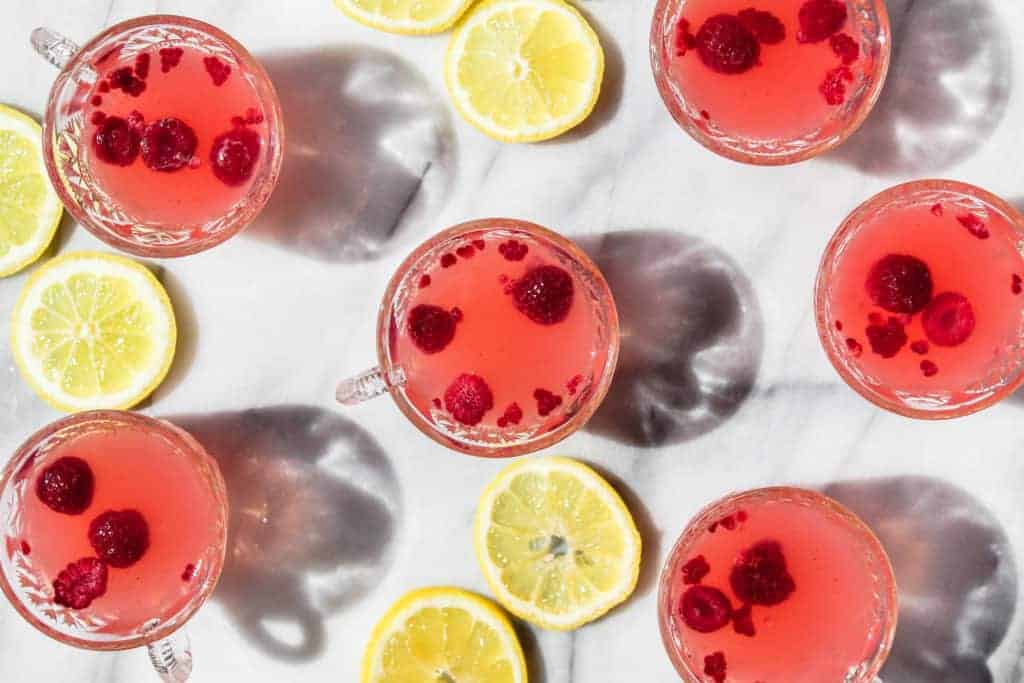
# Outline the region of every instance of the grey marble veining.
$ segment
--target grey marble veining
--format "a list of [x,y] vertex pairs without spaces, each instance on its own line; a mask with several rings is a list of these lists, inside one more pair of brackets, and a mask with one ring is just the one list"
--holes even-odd
[[[230,563],[211,602],[191,623],[197,683],[354,681],[370,627],[393,600],[411,587],[450,583],[487,593],[472,552],[470,529],[477,494],[502,465],[450,453],[415,432],[386,398],[347,412],[331,402],[335,380],[372,364],[375,311],[387,278],[405,254],[432,232],[466,219],[498,214],[537,221],[578,239],[604,268],[619,300],[626,334],[619,376],[606,404],[589,427],[553,450],[595,463],[631,503],[647,547],[637,596],[606,618],[571,635],[521,628],[534,683],[668,683],[676,679],[659,642],[654,588],[665,553],[694,511],[729,490],[783,482],[821,488],[854,508],[878,530],[895,562],[904,607],[884,683],[1014,683],[1022,679],[1024,530],[1023,398],[1018,395],[979,415],[947,423],[914,422],[875,410],[841,383],[818,346],[810,305],[819,255],[837,223],[861,200],[891,184],[927,175],[963,179],[1024,204],[1021,122],[1024,118],[1024,55],[1013,32],[1024,23],[1024,6],[1010,0],[889,0],[897,49],[886,92],[866,126],[839,151],[797,166],[769,169],[741,166],[713,156],[676,129],[656,93],[648,63],[648,30],[654,0],[577,0],[600,32],[609,63],[604,93],[592,120],[559,140],[532,146],[506,146],[481,136],[453,114],[441,82],[446,37],[408,38],[377,33],[348,21],[325,0],[272,1],[8,0],[0,9],[1,101],[39,115],[54,71],[29,50],[30,29],[44,24],[82,41],[116,20],[159,11],[192,15],[225,28],[265,62],[283,98],[289,142],[281,185],[261,218],[243,235],[209,253],[163,264],[162,277],[178,309],[182,348],[171,376],[143,410],[176,419],[216,450],[231,488],[233,532]],[[99,654],[63,648],[34,631],[5,602],[0,605],[0,682],[135,683],[154,680],[143,652]],[[34,397],[15,375],[5,332],[0,335],[0,453],[9,453],[29,433],[58,416]],[[58,239],[61,250],[100,247],[90,235],[66,220]],[[0,282],[0,320],[9,316],[25,274]]]

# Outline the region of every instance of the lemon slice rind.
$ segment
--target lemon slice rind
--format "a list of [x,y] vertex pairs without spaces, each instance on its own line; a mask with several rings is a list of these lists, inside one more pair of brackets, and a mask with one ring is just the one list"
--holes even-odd
[[[490,628],[498,637],[504,658],[510,665],[512,676],[510,683],[527,683],[527,670],[523,651],[510,621],[493,603],[477,595],[461,589],[449,587],[433,587],[411,591],[395,603],[375,625],[363,657],[361,683],[381,683],[389,680],[383,666],[385,648],[393,637],[401,636],[410,620],[418,613],[427,609],[448,609],[463,610],[473,618],[475,623],[480,623]],[[490,683],[484,678],[473,678],[478,683]]]
[[[602,616],[628,599],[635,589],[639,576],[642,542],[634,521],[621,497],[601,476],[589,467],[573,459],[561,457],[546,457],[521,460],[507,467],[487,486],[479,502],[474,527],[474,541],[477,558],[486,581],[501,605],[517,617],[546,629],[561,631],[573,630]],[[502,578],[501,568],[490,556],[488,548],[488,533],[491,526],[491,514],[498,496],[509,490],[509,486],[518,476],[529,473],[546,476],[557,473],[574,478],[604,505],[623,548],[619,563],[616,583],[607,590],[594,592],[595,600],[577,605],[576,609],[557,614],[543,609],[535,603],[518,597],[511,592]],[[568,547],[572,550],[573,538],[567,538]]]
[[[575,127],[590,115],[598,101],[604,72],[604,55],[597,34],[578,10],[562,0],[486,0],[468,12],[456,27],[449,42],[445,60],[445,84],[455,107],[468,122],[492,138],[505,142],[537,142],[553,138]],[[573,42],[583,46],[589,71],[582,83],[582,92],[575,100],[575,106],[558,116],[550,116],[539,123],[512,126],[504,125],[479,110],[471,101],[471,92],[464,87],[459,72],[467,53],[467,44],[475,32],[488,30],[496,25],[507,29],[514,17],[523,12],[553,12],[566,20],[576,33],[557,49]],[[528,79],[532,71],[528,68],[520,68],[529,62],[519,61],[519,67],[510,64],[511,69],[519,68],[522,79]],[[480,84],[480,88],[494,90],[496,80],[490,79]],[[533,31],[522,40],[523,45],[533,37]],[[490,59],[494,57],[494,53],[480,53]],[[550,100],[543,104],[550,112]]]
[[448,10],[426,20],[409,17],[390,17],[383,12],[372,12],[365,9],[355,0],[334,0],[336,7],[352,20],[371,28],[386,32],[405,35],[425,35],[443,32],[455,24],[474,0],[449,0]]
[[[94,409],[127,409],[136,405],[152,393],[167,375],[175,354],[177,330],[172,306],[165,290],[150,271],[139,263],[117,255],[94,252],[79,252],[64,255],[47,262],[26,281],[12,314],[11,346],[15,362],[22,376],[39,396],[54,408],[66,412]],[[152,346],[146,357],[146,366],[130,368],[134,373],[126,387],[114,392],[80,396],[65,390],[58,381],[50,378],[44,366],[44,359],[33,348],[36,336],[32,319],[35,312],[53,308],[42,301],[45,293],[55,286],[63,286],[69,300],[75,301],[67,285],[72,276],[89,275],[128,285],[133,298],[131,302],[140,304],[151,324],[150,330],[138,330]],[[101,340],[93,345],[90,352],[95,365],[97,349],[119,361],[116,350]],[[75,315],[75,321],[65,317],[65,332],[84,322]],[[63,334],[70,339],[71,334]]]
[[[23,269],[40,258],[52,241],[58,227],[63,211],[63,207],[58,196],[51,186],[43,159],[41,127],[34,119],[10,107],[0,104],[0,133],[11,133],[18,139],[29,143],[36,161],[33,175],[38,175],[43,191],[42,204],[34,210],[36,222],[31,238],[20,244],[11,245],[8,252],[0,256],[0,277],[9,276]],[[5,197],[0,196],[0,204],[5,203]],[[5,152],[0,149],[0,156]]]

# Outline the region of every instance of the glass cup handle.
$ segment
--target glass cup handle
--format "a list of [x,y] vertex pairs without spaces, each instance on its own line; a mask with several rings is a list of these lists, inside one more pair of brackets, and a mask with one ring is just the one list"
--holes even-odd
[[189,637],[185,631],[182,629],[168,637],[148,644],[147,648],[150,662],[162,681],[169,683],[183,683],[188,680],[192,671],[193,661]]
[[336,392],[336,398],[338,402],[346,406],[352,406],[377,397],[397,387],[403,386],[406,381],[404,370],[400,367],[395,367],[388,373],[384,373],[378,366],[356,376],[346,379],[339,383]]
[[59,69],[63,68],[80,49],[78,45],[61,35],[45,27],[35,28],[31,35],[31,43],[35,50],[50,63]]

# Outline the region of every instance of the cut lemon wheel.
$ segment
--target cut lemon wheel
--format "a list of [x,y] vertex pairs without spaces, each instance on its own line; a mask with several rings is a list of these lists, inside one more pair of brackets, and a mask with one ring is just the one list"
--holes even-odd
[[43,158],[41,140],[42,130],[35,120],[11,108],[0,104],[0,277],[11,275],[37,260],[43,253],[54,237],[62,214],[62,206],[49,181]]
[[151,393],[166,376],[174,356],[177,326],[167,293],[149,270],[128,258],[107,254],[87,252],[65,255],[49,261],[29,277],[15,307],[12,324],[12,346],[14,358],[24,378],[43,399],[56,408],[66,412],[102,408],[130,409]]
[[527,683],[527,672],[522,650],[514,630],[507,617],[492,603],[474,594],[455,588],[418,589],[403,597],[387,612],[374,629],[364,655],[361,683]]
[[576,9],[561,0],[488,0],[471,10],[452,35],[446,56],[445,79],[448,91],[457,109],[465,119],[491,137],[508,142],[529,142],[552,138],[577,125],[589,115],[598,99],[604,70],[604,56],[597,35]]
[[393,33],[412,35],[432,34],[442,32],[451,27],[474,0],[335,0],[335,5],[344,13],[356,21],[372,28]]
[[478,505],[475,527],[476,556],[487,581],[500,603],[516,616],[546,629],[571,630],[596,619],[628,598],[636,587],[641,556],[641,539],[628,509],[614,489],[591,468],[568,458],[548,457],[521,460],[504,469],[485,491]]

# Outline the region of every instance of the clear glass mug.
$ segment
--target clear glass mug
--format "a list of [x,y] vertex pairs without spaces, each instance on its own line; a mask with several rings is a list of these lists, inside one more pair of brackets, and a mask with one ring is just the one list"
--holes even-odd
[[[447,229],[421,244],[398,268],[387,286],[379,311],[377,327],[377,367],[338,384],[337,400],[348,407],[388,392],[404,415],[423,433],[444,446],[475,456],[509,457],[532,452],[557,443],[584,425],[599,407],[610,386],[619,354],[619,324],[613,296],[600,270],[576,244],[561,235],[533,223],[513,219],[491,218],[467,222]],[[437,281],[442,273],[456,278],[460,265],[447,270],[444,259],[462,260],[460,249],[473,251],[474,242],[482,246],[475,263],[492,256],[497,268],[526,268],[530,264],[556,264],[572,274],[576,282],[573,304],[593,322],[587,333],[574,337],[574,345],[583,351],[586,365],[568,388],[549,387],[559,394],[560,403],[537,424],[519,429],[492,425],[465,428],[449,418],[439,399],[423,400],[426,391],[439,395],[443,388],[419,386],[417,367],[406,367],[403,362],[415,364],[437,358],[452,365],[442,369],[448,378],[476,368],[454,366],[474,363],[473,354],[499,353],[493,349],[462,348],[460,360],[453,361],[445,354],[411,357],[406,329],[412,304],[431,271]],[[495,273],[459,282],[459,296],[471,295],[460,301],[436,301],[432,303],[460,304],[467,309],[486,295],[492,285],[496,300],[510,285],[506,276]],[[527,244],[531,250],[523,261],[503,261],[497,255],[505,240]],[[525,322],[521,335],[545,334],[544,328]],[[492,418],[505,407],[496,397]],[[533,406],[522,403],[523,414],[532,415]],[[518,316],[513,307],[506,308],[507,315]],[[424,291],[431,292],[439,286],[436,282]],[[510,346],[516,346],[517,340],[511,337]]]
[[[814,309],[819,340],[829,360],[845,383],[876,406],[907,417],[934,420],[962,417],[990,407],[1024,386],[1024,287],[1019,279],[1024,275],[1024,215],[1005,200],[981,188],[957,181],[927,178],[893,186],[866,200],[848,215],[834,233],[822,257],[815,284]],[[868,299],[862,275],[867,265],[891,252],[923,259],[933,271],[935,302],[947,289],[969,295],[978,324],[964,344],[941,347],[917,327],[932,307],[906,317],[906,343],[886,364],[911,359],[915,371],[896,374],[877,364],[867,364],[879,358],[865,336],[864,320],[848,315],[851,301]],[[969,214],[986,217],[991,235],[979,240],[959,220]],[[932,362],[937,371],[933,376],[922,376],[916,363]],[[916,215],[895,223],[888,217],[910,210]],[[871,311],[889,318],[892,314],[872,305]],[[892,232],[893,227],[906,228],[907,234]],[[914,345],[924,343],[923,355]]]
[[[210,597],[221,575],[226,551],[228,506],[225,484],[217,463],[190,434],[165,421],[123,411],[89,411],[66,417],[39,430],[19,447],[0,474],[0,532],[3,536],[0,546],[0,589],[18,613],[33,627],[61,643],[89,650],[112,651],[146,646],[152,665],[162,680],[177,683],[188,680],[192,669],[192,656],[188,637],[182,627]],[[147,439],[158,439],[162,449],[184,458],[194,474],[193,483],[207,503],[213,523],[201,530],[202,538],[194,545],[200,549],[184,594],[175,595],[172,602],[161,606],[154,604],[154,612],[141,618],[119,620],[117,613],[103,613],[102,596],[82,611],[60,606],[54,600],[53,576],[41,567],[40,550],[28,536],[31,515],[26,504],[35,493],[39,473],[49,465],[47,455],[79,438],[119,430],[129,430],[146,434]],[[98,506],[92,503],[79,520],[94,519]],[[104,484],[99,474],[95,480],[96,491]],[[111,568],[108,573],[130,571]],[[150,519],[151,528],[160,522]]]
[[[60,70],[51,90],[43,121],[44,158],[52,184],[72,216],[98,238],[117,249],[140,256],[154,258],[178,257],[197,253],[216,246],[241,231],[263,209],[277,183],[283,157],[284,135],[283,119],[277,94],[265,70],[240,43],[214,26],[190,18],[171,15],[155,15],[136,18],[111,26],[81,47],[47,28],[37,28],[30,37],[35,50]],[[218,58],[247,79],[255,91],[266,131],[260,152],[263,159],[256,167],[248,191],[225,211],[190,225],[140,219],[106,192],[91,171],[81,140],[90,123],[84,114],[89,92],[102,76],[96,64],[119,45],[123,57],[146,50],[155,55],[158,49],[188,46]],[[158,58],[149,73],[161,71]],[[196,158],[203,156],[202,146],[196,149]]]
[[[812,636],[810,632],[820,626],[818,662],[842,662],[842,674],[831,680],[814,679],[814,683],[874,683],[891,650],[899,614],[896,578],[886,551],[874,532],[847,507],[816,491],[783,485],[734,493],[706,506],[690,521],[669,554],[659,579],[658,620],[665,651],[681,679],[687,683],[705,683],[706,652],[713,651],[744,669],[745,679],[790,680],[794,668],[802,670],[808,663],[790,658],[792,639]],[[744,604],[751,631],[743,633],[737,608],[721,623],[698,632],[679,614],[689,588],[720,590],[724,600],[742,601],[731,573],[749,551],[767,541],[777,543],[790,581],[789,596]],[[847,638],[823,642],[853,610],[844,609],[852,603],[870,608],[857,615],[858,623],[848,628]],[[856,589],[847,584],[847,596],[833,587],[839,576],[856,582]],[[761,639],[749,660],[737,653],[744,644]],[[749,671],[760,665],[768,652],[773,654],[767,665],[788,671]],[[765,553],[766,561],[759,569],[762,578],[771,575],[772,557]],[[790,614],[805,623],[795,625],[780,612],[788,603],[794,607]],[[808,626],[806,613],[822,620]],[[773,576],[768,585],[775,588],[783,583]],[[843,651],[828,651],[842,640]],[[837,545],[823,550],[821,540]],[[736,563],[723,569],[721,563]]]
[[[858,37],[861,60],[871,60],[866,70],[867,76],[830,118],[820,128],[802,136],[791,139],[755,139],[724,130],[703,115],[701,109],[688,101],[683,91],[671,75],[672,60],[675,55],[674,39],[676,27],[689,0],[657,0],[650,32],[650,61],[657,88],[666,107],[678,125],[697,142],[719,155],[739,162],[757,165],[781,165],[799,162],[815,157],[839,146],[862,125],[881,95],[890,62],[891,38],[889,19],[884,0],[847,0],[849,14],[859,17],[862,28]],[[798,8],[794,5],[794,17]]]

